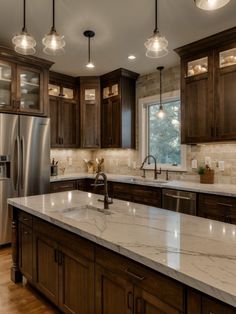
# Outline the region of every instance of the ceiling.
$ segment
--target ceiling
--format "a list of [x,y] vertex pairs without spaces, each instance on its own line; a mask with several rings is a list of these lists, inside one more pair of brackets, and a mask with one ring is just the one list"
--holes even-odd
[[[135,71],[141,74],[153,72],[159,64],[168,67],[178,64],[179,60],[173,49],[226,29],[235,26],[236,1],[232,0],[228,5],[221,9],[214,11],[204,11],[196,8],[193,0],[159,0],[158,22],[160,32],[168,39],[170,52],[167,56],[160,59],[150,59],[145,56],[144,40],[152,34],[154,26],[154,0],[56,0],[56,27],[58,32],[65,35],[66,45],[66,52],[63,56],[51,57],[45,55],[42,51],[41,39],[49,31],[51,24],[52,0],[36,0],[27,2],[27,29],[35,38],[37,42],[37,56],[55,61],[52,70],[75,76],[86,75],[99,75],[121,67]],[[23,0],[0,0],[0,42],[12,47],[11,40],[12,36],[20,31],[22,27],[22,6]],[[87,39],[83,38],[83,31],[87,29],[95,30],[96,35],[92,42],[92,59],[96,66],[93,70],[86,68],[87,56]],[[134,54],[137,58],[133,61],[127,60],[128,54]]]

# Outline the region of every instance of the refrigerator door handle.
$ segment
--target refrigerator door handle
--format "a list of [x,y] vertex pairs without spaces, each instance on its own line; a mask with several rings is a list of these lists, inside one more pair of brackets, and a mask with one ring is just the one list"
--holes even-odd
[[20,170],[20,140],[18,135],[15,140],[14,151],[14,165],[13,178],[13,182],[14,190],[17,190],[19,186]]
[[20,167],[21,171],[20,178],[20,185],[22,190],[24,187],[24,141],[23,136],[20,141],[20,152],[21,150],[20,157]]

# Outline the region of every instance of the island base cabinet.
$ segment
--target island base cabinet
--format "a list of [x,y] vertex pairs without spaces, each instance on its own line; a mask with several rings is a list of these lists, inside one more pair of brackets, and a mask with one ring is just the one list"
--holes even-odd
[[19,268],[22,273],[28,280],[32,280],[33,274],[33,239],[32,228],[22,223],[19,223],[19,249],[20,247],[19,254]]
[[120,276],[96,264],[96,281],[95,285],[96,297],[96,308],[95,313],[98,314],[133,314],[133,288],[132,284]]
[[94,282],[94,263],[89,261],[85,258],[77,254],[71,250],[66,248],[61,247],[59,250],[59,261],[58,259],[59,267],[59,306],[61,310],[65,313],[72,314],[89,314],[94,313],[94,288],[93,290]]
[[34,255],[34,259],[35,271],[34,278],[37,288],[49,299],[55,304],[58,305],[58,285],[59,281],[57,261],[58,257],[57,250],[57,243],[49,238],[39,233],[35,233],[34,245],[35,245]]

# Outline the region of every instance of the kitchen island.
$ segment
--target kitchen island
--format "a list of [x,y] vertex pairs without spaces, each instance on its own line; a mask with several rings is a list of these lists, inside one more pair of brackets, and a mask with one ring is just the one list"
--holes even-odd
[[29,282],[66,313],[100,314],[145,313],[185,313],[198,314],[202,313],[227,314],[236,313],[236,226],[138,204],[115,200],[107,213],[102,212],[103,204],[98,201],[99,195],[78,191],[10,199],[9,203],[12,214],[13,246],[13,256],[12,279],[17,282],[23,273]]

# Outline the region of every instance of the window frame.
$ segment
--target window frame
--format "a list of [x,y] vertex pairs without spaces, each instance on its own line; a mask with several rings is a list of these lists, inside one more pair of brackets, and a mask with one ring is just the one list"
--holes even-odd
[[[148,108],[149,106],[155,104],[160,105],[160,95],[156,95],[152,96],[146,97],[138,99],[139,117],[139,153],[140,165],[148,153],[148,124],[147,126]],[[158,163],[157,166],[163,170],[167,170],[179,172],[183,172],[187,171],[187,149],[186,145],[181,145],[181,164],[177,166],[174,166],[170,164],[164,164]],[[162,99],[163,103],[168,102],[176,101],[180,100],[180,90],[176,90],[174,91],[165,93],[162,95]],[[145,164],[144,169],[154,170],[154,164]]]

